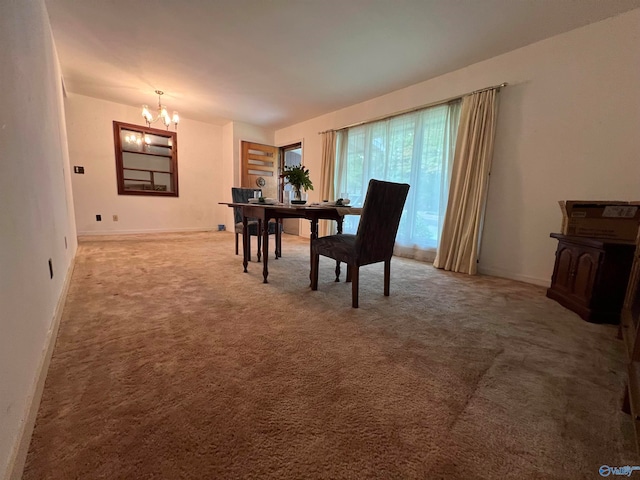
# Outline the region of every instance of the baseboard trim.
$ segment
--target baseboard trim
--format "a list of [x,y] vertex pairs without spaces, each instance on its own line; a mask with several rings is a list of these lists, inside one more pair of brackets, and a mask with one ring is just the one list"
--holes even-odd
[[54,349],[65,303],[75,265],[75,254],[68,268],[61,293],[56,306],[52,323],[47,336],[35,382],[31,394],[27,399],[27,405],[20,435],[13,453],[9,460],[7,480],[20,480],[22,477],[33,431],[43,392],[48,370]]
[[485,275],[500,277],[523,282],[546,287],[550,287],[550,278],[546,279],[543,279],[526,275],[516,274],[500,269],[479,267],[478,272]]
[[84,236],[100,236],[117,235],[140,234],[165,233],[194,232],[205,232],[218,231],[217,227],[191,227],[183,228],[161,229],[145,229],[123,230],[101,231],[78,231],[77,234],[79,237]]

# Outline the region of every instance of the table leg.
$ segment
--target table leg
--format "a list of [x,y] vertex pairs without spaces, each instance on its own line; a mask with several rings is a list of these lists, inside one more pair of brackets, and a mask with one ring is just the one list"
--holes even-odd
[[247,273],[248,257],[248,250],[249,246],[248,239],[248,222],[247,217],[243,215],[243,261],[244,273]]
[[337,232],[338,234],[342,234],[343,232],[343,221],[344,217],[343,216],[339,216],[341,217],[337,220],[336,219],[337,227]]
[[268,247],[269,237],[268,218],[265,217],[261,222],[262,228],[260,232],[263,236],[262,246],[263,250],[262,260],[263,264],[263,283],[268,283],[267,276],[268,278]]
[[282,256],[281,255],[281,243],[282,223],[282,219],[278,218],[275,223],[276,231],[275,236],[276,240],[275,257],[277,259]]

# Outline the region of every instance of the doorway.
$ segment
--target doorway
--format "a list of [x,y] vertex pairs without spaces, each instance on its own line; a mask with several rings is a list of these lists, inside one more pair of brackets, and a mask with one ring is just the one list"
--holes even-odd
[[[285,184],[282,174],[284,167],[301,166],[303,153],[302,142],[295,143],[279,147],[245,141],[241,141],[241,186],[248,188],[260,188],[264,197],[275,198],[282,202],[284,198],[284,191],[291,189],[290,185]],[[300,219],[293,218],[291,219],[283,219],[283,231],[288,234],[299,235],[300,231]]]
[[[281,147],[280,146],[281,172],[283,172],[285,167],[299,166],[302,165],[302,142],[295,143]],[[299,219],[283,219],[283,231],[288,234],[299,235],[300,223]],[[281,176],[280,189],[280,201],[283,201],[284,195],[284,191],[291,191],[291,186],[285,183],[283,178]]]

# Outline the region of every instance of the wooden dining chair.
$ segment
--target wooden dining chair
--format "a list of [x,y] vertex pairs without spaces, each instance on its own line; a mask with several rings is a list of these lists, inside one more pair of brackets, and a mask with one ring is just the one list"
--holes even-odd
[[390,285],[390,262],[392,257],[395,240],[403,209],[410,186],[406,184],[388,182],[372,179],[369,183],[360,221],[356,235],[348,234],[342,234],[320,237],[311,241],[312,260],[311,265],[311,286],[313,291],[318,289],[319,255],[335,259],[338,263],[335,271],[339,273],[339,262],[347,263],[347,283],[350,279],[352,286],[352,308],[358,308],[359,271],[360,266],[381,262],[384,262],[384,295],[389,297]]
[[[249,236],[248,241],[249,252],[248,253],[249,262],[251,258],[251,236],[257,237],[257,254],[258,262],[261,262],[261,255],[262,237],[260,234],[260,222],[256,219],[249,219],[247,227]],[[249,203],[249,199],[254,198],[254,192],[262,192],[259,189],[232,187],[232,201],[235,203]],[[234,207],[235,254],[239,255],[239,237],[243,232],[242,209],[238,207]],[[268,225],[269,235],[276,234],[278,228],[282,228],[280,224],[271,220]],[[276,235],[276,243],[275,254],[277,259],[281,254],[281,235]]]

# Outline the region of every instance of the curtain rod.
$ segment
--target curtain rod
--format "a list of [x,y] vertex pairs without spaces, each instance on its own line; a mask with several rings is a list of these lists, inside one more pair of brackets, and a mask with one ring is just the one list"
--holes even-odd
[[508,82],[502,82],[504,83],[484,88],[438,101],[416,107],[391,114],[378,117],[368,120],[344,126],[340,128],[330,129],[323,131],[317,133],[321,134],[333,131],[337,131],[378,121],[402,115],[427,108],[445,104],[461,98],[470,95],[493,89],[498,89],[507,86]]

